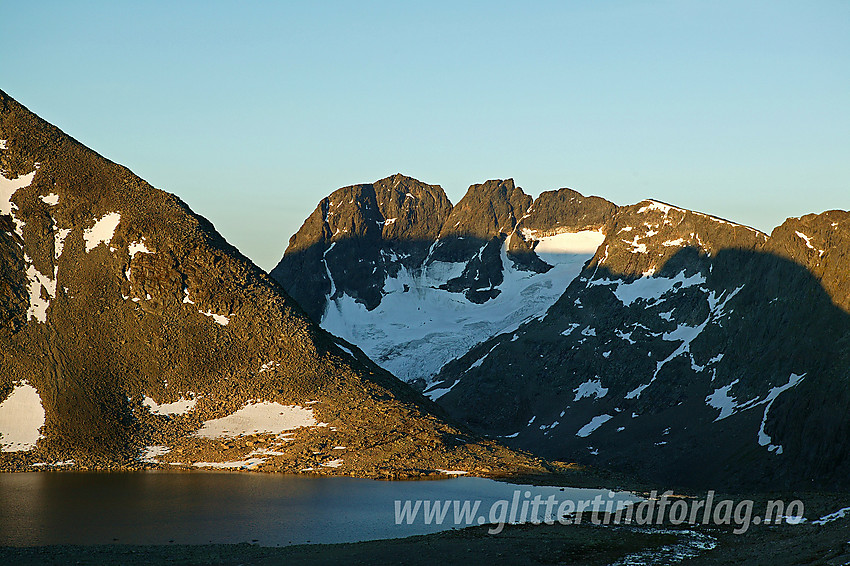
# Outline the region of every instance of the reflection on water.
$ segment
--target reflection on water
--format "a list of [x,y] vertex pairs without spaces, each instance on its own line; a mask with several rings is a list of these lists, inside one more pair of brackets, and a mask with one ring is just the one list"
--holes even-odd
[[72,472],[0,474],[0,545],[93,544],[127,543],[132,544],[193,544],[255,542],[267,546],[307,543],[331,543],[401,537],[453,528],[451,517],[442,525],[425,525],[421,519],[410,525],[395,525],[395,500],[480,500],[484,516],[493,502],[502,499],[510,500],[517,488],[545,498],[554,493],[559,500],[588,500],[607,491],[520,486],[478,478],[462,478],[439,481],[388,482],[348,478],[319,478],[262,474],[199,472],[138,472],[116,473]]

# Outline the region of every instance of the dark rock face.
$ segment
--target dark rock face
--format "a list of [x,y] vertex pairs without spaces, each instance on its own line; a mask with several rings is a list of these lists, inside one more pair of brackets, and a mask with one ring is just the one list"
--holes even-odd
[[27,307],[26,280],[23,264],[22,239],[16,234],[11,215],[1,215],[0,220],[0,320],[2,324],[0,332],[12,332],[24,324]]
[[451,292],[464,293],[469,301],[480,304],[499,295],[500,291],[497,287],[504,281],[500,250],[505,240],[513,232],[519,220],[531,206],[532,198],[524,193],[510,179],[505,181],[496,180],[472,186],[454,209],[441,230],[428,258],[428,262],[465,262],[466,266],[461,275],[447,281],[443,288]]
[[401,175],[395,175],[375,183],[341,188],[322,201],[300,229],[291,239],[284,257],[271,273],[304,308],[314,320],[320,321],[328,300],[346,293],[372,310],[380,302],[382,285],[387,276],[397,273],[400,266],[411,266],[421,263],[452,209],[451,204],[439,186],[428,185]]
[[477,430],[504,437],[507,443],[553,458],[574,458],[586,463],[629,470],[656,481],[699,487],[781,489],[808,487],[848,487],[845,469],[850,462],[850,450],[845,441],[848,433],[850,328],[847,306],[848,213],[836,211],[789,220],[768,237],[746,227],[658,203],[646,202],[621,209],[609,225],[607,238],[589,264],[542,320],[531,321],[513,333],[496,337],[473,348],[467,355],[445,366],[435,387],[449,389],[438,402]]
[[[437,469],[461,469],[480,474],[542,469],[540,462],[471,436],[435,415],[440,409],[373,364],[362,353],[318,328],[272,278],[244,257],[177,197],[152,187],[126,169],[97,155],[0,92],[0,389],[0,402],[20,403],[34,390],[37,443],[33,449],[15,450],[12,429],[0,429],[0,470],[46,469],[54,462],[72,459],[75,467],[126,468],[145,466],[139,452],[154,453],[144,459],[184,467],[203,462],[230,461],[252,469],[391,477],[428,474]],[[379,270],[392,271],[381,253],[423,259],[428,247],[415,242],[435,238],[451,208],[440,189],[397,176],[378,183],[344,189],[322,202],[305,224],[319,238],[340,245],[340,259],[359,254],[367,259],[339,265],[350,276],[344,289],[366,302],[380,300],[366,276]],[[206,437],[197,433],[204,423],[255,405],[258,411],[275,403],[300,416],[291,433],[261,431],[228,438]],[[306,269],[294,288],[302,296],[309,296],[311,285],[329,291],[329,281]],[[312,243],[298,234],[291,246],[313,252]],[[373,251],[366,242],[387,241],[388,248]],[[336,258],[325,248],[317,256]]]
[[606,200],[596,196],[585,197],[576,191],[567,188],[563,188],[556,191],[545,191],[538,196],[530,210],[521,220],[520,229],[551,235],[565,230],[576,231],[598,229],[604,227],[618,210],[617,206]]
[[470,186],[466,194],[452,211],[439,233],[439,237],[431,253],[430,261],[458,262],[467,260],[478,252],[481,247],[480,242],[488,242],[495,238],[503,238],[512,232],[519,219],[527,210],[532,202],[532,198],[524,193],[510,179],[505,181],[494,180],[481,184]]

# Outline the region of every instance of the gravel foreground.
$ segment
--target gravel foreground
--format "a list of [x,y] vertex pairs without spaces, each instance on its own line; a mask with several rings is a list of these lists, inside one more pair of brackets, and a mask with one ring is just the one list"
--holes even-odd
[[0,563],[22,565],[186,564],[201,565],[279,564],[284,565],[394,564],[431,566],[449,561],[474,566],[490,566],[494,564],[561,564],[604,565],[636,552],[660,547],[675,542],[676,535],[632,532],[620,529],[525,525],[508,528],[500,535],[489,535],[485,526],[400,539],[329,545],[304,545],[276,548],[261,547],[249,544],[224,545],[134,546],[113,545],[101,546],[58,546],[0,549]]
[[693,539],[692,532],[663,526],[650,528],[616,526],[572,525],[511,525],[498,535],[487,534],[487,527],[475,527],[407,538],[342,544],[320,544],[270,548],[250,544],[133,546],[129,545],[19,547],[0,547],[0,563],[20,565],[147,565],[151,564],[206,565],[337,565],[342,564],[432,566],[443,563],[461,563],[471,566],[554,564],[587,565],[636,564],[732,565],[737,564],[781,566],[803,564],[837,565],[850,563],[850,530],[846,519],[822,525],[806,524],[753,528],[741,536],[719,527],[699,528],[699,539],[715,548],[709,550],[685,543]]

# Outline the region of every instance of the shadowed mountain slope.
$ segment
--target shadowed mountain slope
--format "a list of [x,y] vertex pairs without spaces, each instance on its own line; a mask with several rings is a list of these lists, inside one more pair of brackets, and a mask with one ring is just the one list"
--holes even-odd
[[[309,309],[324,328],[361,347],[376,363],[425,388],[426,394],[475,430],[541,455],[630,471],[657,482],[714,488],[752,488],[847,487],[850,392],[850,329],[848,325],[850,240],[849,213],[835,211],[789,219],[769,235],[733,222],[651,200],[623,207],[567,189],[543,193],[534,202],[509,180],[474,185],[447,217],[429,212],[433,224],[445,217],[437,238],[416,237],[416,248],[430,251],[411,260],[392,254],[385,239],[368,243],[386,267],[356,278],[356,284],[378,290],[369,303],[345,291],[313,296]],[[305,253],[290,246],[274,273],[288,289],[286,278],[317,277],[338,289],[352,284],[334,251],[343,239],[355,247],[356,237],[315,230],[306,223],[292,240],[309,241],[323,263],[300,263],[301,274],[286,266]],[[355,265],[361,257],[348,253],[343,262]]]

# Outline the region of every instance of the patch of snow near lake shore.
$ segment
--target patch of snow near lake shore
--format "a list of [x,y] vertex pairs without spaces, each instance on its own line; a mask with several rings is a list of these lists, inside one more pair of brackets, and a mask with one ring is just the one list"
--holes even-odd
[[249,458],[245,460],[222,462],[197,462],[193,464],[193,467],[204,468],[227,469],[242,469],[253,470],[266,461],[264,458]]
[[11,394],[0,404],[0,452],[15,452],[32,450],[41,436],[39,431],[45,422],[45,415],[40,396],[35,388],[25,381],[14,387]]
[[157,457],[165,455],[171,450],[169,447],[160,445],[153,445],[151,446],[147,446],[142,453],[139,458],[140,461],[148,463],[159,463]]
[[197,400],[193,398],[188,399],[182,397],[176,401],[171,403],[159,404],[150,397],[145,396],[142,404],[150,409],[150,413],[161,415],[185,415],[195,407]]
[[283,405],[279,403],[262,401],[249,403],[234,413],[228,416],[204,422],[203,426],[196,432],[197,436],[208,438],[216,438],[237,437],[241,435],[261,434],[266,433],[277,434],[303,427],[320,426],[314,417],[312,409],[294,405]]

